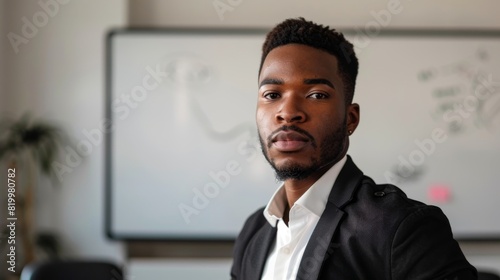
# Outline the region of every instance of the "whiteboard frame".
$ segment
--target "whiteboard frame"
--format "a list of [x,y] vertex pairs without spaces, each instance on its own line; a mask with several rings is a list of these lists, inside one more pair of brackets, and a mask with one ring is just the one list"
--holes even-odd
[[[112,52],[112,44],[114,37],[122,35],[152,35],[156,34],[163,36],[170,34],[195,35],[264,35],[270,30],[264,29],[249,29],[239,28],[235,29],[223,28],[117,28],[109,31],[105,39],[105,119],[112,122],[113,121],[112,110],[112,89],[111,81],[113,73],[112,64],[113,53]],[[185,242],[234,242],[235,238],[187,238],[180,236],[159,235],[153,236],[137,236],[118,233],[113,231],[112,202],[112,163],[112,154],[113,132],[105,133],[104,181],[105,189],[104,210],[105,234],[109,239],[124,241],[162,241]],[[407,37],[411,38],[420,37],[431,37],[442,38],[446,37],[459,38],[492,38],[500,40],[500,30],[472,29],[463,30],[445,29],[384,29],[370,38],[385,37]],[[496,234],[492,235],[482,235],[455,238],[459,241],[466,242],[485,242],[500,241],[500,231]],[[337,30],[348,36],[358,34],[359,30],[349,28]]]

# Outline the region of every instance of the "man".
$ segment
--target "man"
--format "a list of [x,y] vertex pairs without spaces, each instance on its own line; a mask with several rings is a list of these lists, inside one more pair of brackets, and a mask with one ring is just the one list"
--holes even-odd
[[452,235],[448,220],[439,208],[408,199],[400,189],[391,185],[377,185],[357,168],[347,153],[350,135],[355,131],[359,121],[359,105],[352,102],[358,68],[358,63],[351,44],[337,31],[300,19],[287,19],[275,27],[268,35],[264,44],[260,70],[256,120],[263,153],[275,171],[278,179],[284,182],[264,209],[260,209],[248,218],[236,241],[231,275],[232,279],[336,279],[476,279],[476,269],[468,263]]

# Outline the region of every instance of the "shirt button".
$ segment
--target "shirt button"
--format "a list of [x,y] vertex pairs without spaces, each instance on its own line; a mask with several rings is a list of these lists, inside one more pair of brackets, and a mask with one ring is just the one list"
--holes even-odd
[[286,248],[283,248],[283,253],[288,254],[290,253],[290,249],[288,247],[284,247]]
[[382,197],[385,196],[386,193],[382,191],[378,191],[380,192],[375,192],[374,195],[378,197]]

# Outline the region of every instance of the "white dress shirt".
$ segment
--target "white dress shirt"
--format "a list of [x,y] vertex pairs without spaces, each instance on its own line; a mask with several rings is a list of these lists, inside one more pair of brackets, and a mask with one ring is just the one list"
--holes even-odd
[[282,219],[287,204],[287,200],[284,185],[282,184],[275,193],[264,210],[264,215],[267,220],[273,227],[277,226],[277,236],[266,262],[263,273],[262,279],[267,280],[283,280],[296,279],[296,277],[302,256],[306,246],[319,219],[326,207],[329,195],[334,183],[346,161],[346,156],[333,166],[304,193],[295,203],[291,208],[289,212],[289,216],[288,227]]

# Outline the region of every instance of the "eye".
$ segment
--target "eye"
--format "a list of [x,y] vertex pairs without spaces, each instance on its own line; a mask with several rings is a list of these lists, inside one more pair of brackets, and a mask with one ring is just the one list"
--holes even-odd
[[262,96],[267,99],[272,100],[279,98],[281,96],[278,93],[274,92],[270,92],[266,93]]
[[309,93],[308,98],[319,99],[325,99],[329,97],[329,95],[321,92],[315,92],[310,94]]

